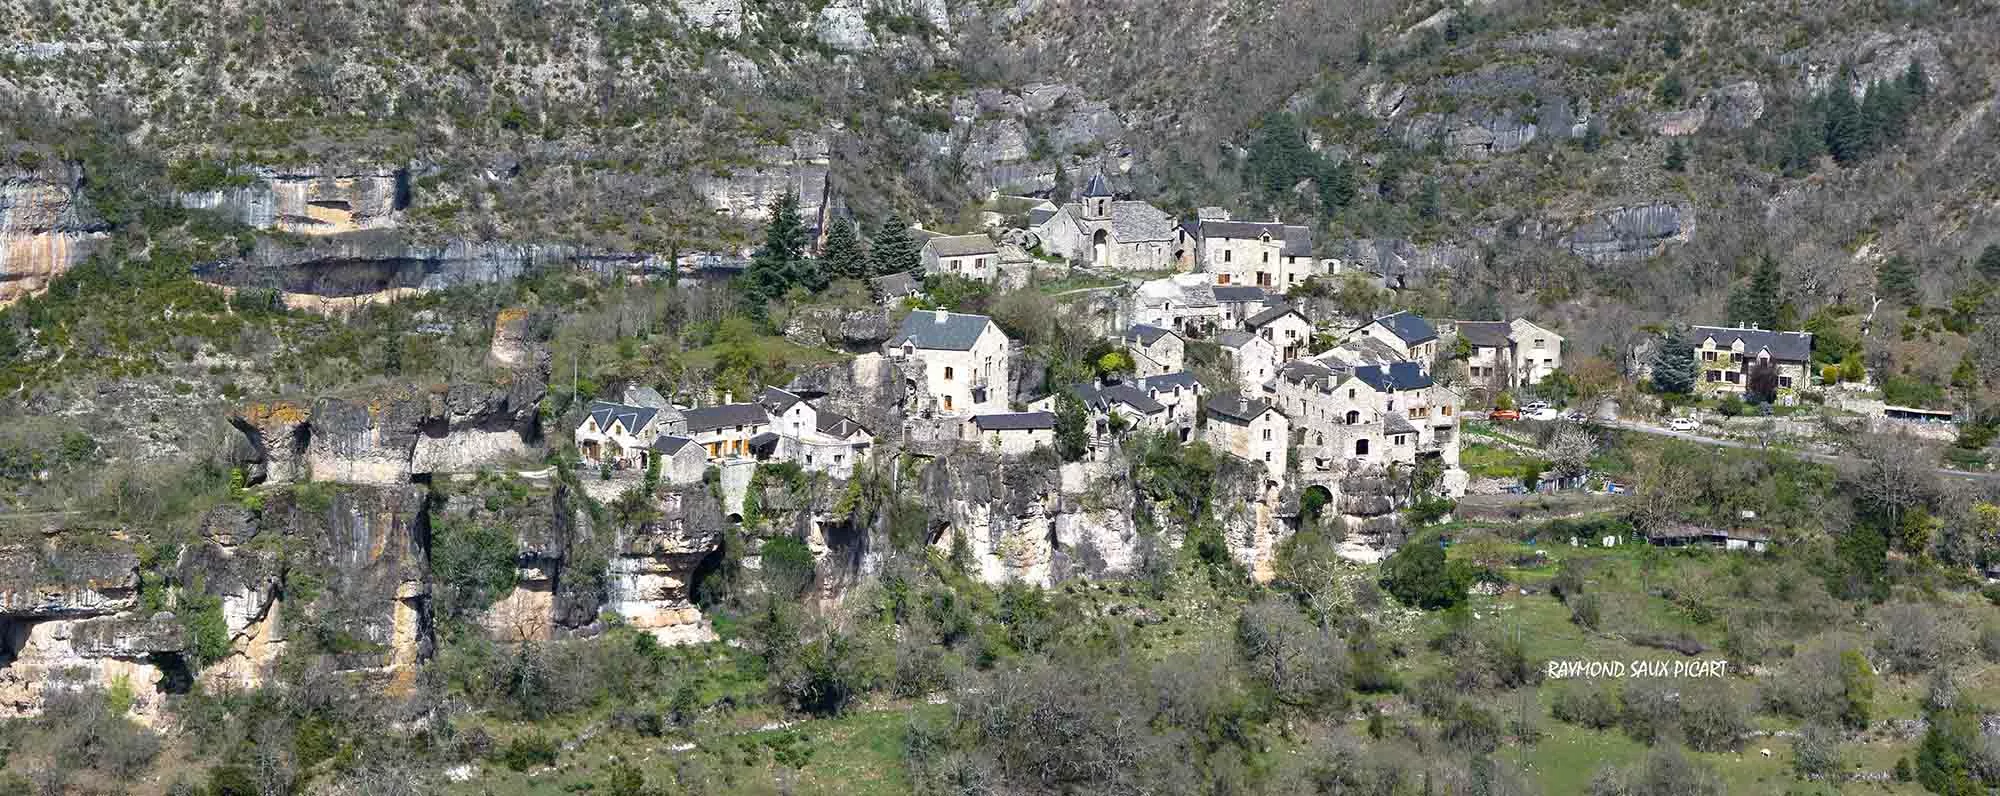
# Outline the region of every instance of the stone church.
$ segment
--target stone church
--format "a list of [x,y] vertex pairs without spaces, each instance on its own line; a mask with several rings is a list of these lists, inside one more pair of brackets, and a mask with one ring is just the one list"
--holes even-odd
[[1167,271],[1176,268],[1172,252],[1176,226],[1171,216],[1146,202],[1116,199],[1101,172],[1089,180],[1078,201],[1064,204],[1035,230],[1048,253],[1080,262],[1093,268],[1135,271]]

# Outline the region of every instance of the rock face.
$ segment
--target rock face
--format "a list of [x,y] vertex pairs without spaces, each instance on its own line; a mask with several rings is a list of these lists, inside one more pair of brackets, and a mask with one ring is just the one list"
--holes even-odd
[[1690,205],[1660,202],[1611,208],[1590,214],[1562,241],[1563,245],[1579,257],[1595,262],[1633,262],[1660,254],[1670,246],[1690,242],[1695,232],[1695,213]]
[[755,223],[767,220],[774,202],[788,191],[798,199],[801,216],[809,220],[818,218],[827,200],[827,181],[830,171],[831,149],[829,136],[823,132],[799,134],[790,145],[766,147],[748,157],[751,166],[696,176],[693,181],[694,190],[715,215]]
[[1125,169],[1114,157],[1127,128],[1124,121],[1106,102],[1064,83],[1033,83],[1014,91],[981,89],[954,98],[951,108],[954,123],[948,132],[930,135],[926,146],[945,158],[954,156],[964,168],[974,190],[996,189],[1025,192],[1042,192],[1056,189],[1059,171],[1068,173],[1073,184],[1092,172],[1120,173]]
[[54,532],[0,544],[0,717],[38,714],[49,689],[106,688],[122,678],[144,697],[135,701],[134,711],[143,720],[156,719],[160,698],[153,684],[175,679],[181,667],[170,657],[180,649],[179,625],[171,617],[133,616],[139,600],[138,558],[128,540],[101,530]]
[[660,495],[660,517],[622,539],[609,567],[609,606],[632,627],[649,632],[666,644],[712,641],[716,635],[693,602],[693,584],[700,567],[721,548],[723,522],[721,508],[709,490],[698,484]]
[[1449,242],[1419,245],[1405,239],[1350,239],[1335,243],[1334,252],[1345,268],[1379,275],[1391,286],[1414,286],[1431,274],[1451,272],[1476,263],[1480,255],[1477,250],[1467,245]]
[[246,462],[255,480],[282,484],[311,479],[354,484],[389,485],[408,483],[413,476],[475,471],[488,464],[538,454],[542,441],[538,410],[546,385],[533,371],[515,371],[494,384],[459,384],[426,388],[411,387],[370,399],[325,397],[310,402],[282,400],[246,403],[230,418],[233,425],[246,436],[250,457]]
[[0,307],[46,288],[51,280],[87,257],[94,240],[104,237],[107,227],[83,199],[81,192],[83,176],[80,168],[71,167],[42,172],[0,172]]
[[176,199],[183,207],[213,210],[257,229],[273,229],[304,235],[327,235],[397,226],[399,212],[409,204],[409,171],[401,166],[352,169],[257,169],[252,183],[246,186],[178,194]]
[[743,20],[743,5],[741,0],[677,0],[674,4],[687,24],[695,29],[731,38],[741,35]]

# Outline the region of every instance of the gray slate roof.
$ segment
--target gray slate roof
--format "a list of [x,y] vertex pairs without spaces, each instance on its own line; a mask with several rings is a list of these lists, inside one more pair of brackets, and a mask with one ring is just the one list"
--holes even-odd
[[1436,332],[1433,326],[1422,317],[1406,311],[1399,312],[1377,318],[1374,322],[1382,325],[1407,345],[1413,345],[1436,339]]
[[1431,378],[1417,362],[1399,362],[1385,366],[1372,365],[1356,368],[1353,376],[1379,391],[1401,391],[1428,388],[1433,383]]
[[1280,222],[1256,222],[1213,220],[1197,220],[1193,226],[1194,233],[1204,238],[1239,239],[1255,239],[1267,235],[1273,239],[1283,241],[1281,255],[1291,257],[1311,257],[1313,248],[1311,230],[1304,226],[1284,224]]
[[649,447],[653,450],[671,456],[677,454],[680,450],[689,445],[694,444],[694,440],[683,436],[661,435]]
[[1107,197],[1113,195],[1107,180],[1100,171],[1088,181],[1081,195],[1085,197]]
[[1165,407],[1149,396],[1143,389],[1128,383],[1107,384],[1100,386],[1089,383],[1071,385],[1070,391],[1092,410],[1101,411],[1109,409],[1112,404],[1124,404],[1146,415],[1164,411]]
[[1248,302],[1263,302],[1269,297],[1261,287],[1253,286],[1227,285],[1217,285],[1212,288],[1212,292],[1216,301],[1233,303]]
[[1146,324],[1133,324],[1124,335],[1123,339],[1127,341],[1137,341],[1143,345],[1151,345],[1167,335],[1174,334],[1171,330]]
[[1761,350],[1768,350],[1773,359],[1788,361],[1804,361],[1810,359],[1813,335],[1805,332],[1787,332],[1723,327],[1693,326],[1689,336],[1697,346],[1705,339],[1713,337],[1721,347],[1728,348],[1737,340],[1742,340],[1746,354],[1752,355]]
[[1306,320],[1302,314],[1289,304],[1280,303],[1271,306],[1245,319],[1245,325],[1254,328],[1267,325],[1287,315],[1298,315],[1302,320]]
[[798,395],[776,387],[768,387],[758,395],[756,402],[761,405],[773,416],[780,415],[804,399]]
[[1478,347],[1497,348],[1505,348],[1510,344],[1511,325],[1503,321],[1458,321],[1456,324],[1457,334],[1471,345]]
[[981,431],[1038,430],[1045,429],[1053,429],[1055,417],[1051,412],[1022,412],[979,415],[972,418],[971,422]]
[[1236,391],[1215,396],[1204,403],[1204,407],[1210,415],[1238,423],[1248,423],[1272,408],[1272,404],[1267,400],[1255,398],[1246,398]]
[[1196,389],[1201,387],[1199,380],[1191,373],[1184,371],[1141,378],[1128,382],[1143,390],[1169,392],[1177,387],[1183,389]]
[[737,403],[708,407],[701,407],[685,410],[684,414],[690,432],[708,431],[736,426],[749,426],[770,422],[764,407],[758,403]]
[[1384,425],[1387,433],[1396,434],[1410,434],[1417,433],[1418,429],[1401,413],[1388,413],[1384,419]]
[[1047,221],[1057,213],[1057,208],[1041,207],[1029,209],[1027,216],[1030,226],[1039,226]]
[[1226,330],[1216,334],[1216,341],[1218,345],[1228,348],[1239,348],[1258,338],[1255,334],[1241,330]]
[[985,234],[941,236],[930,239],[924,246],[937,256],[944,257],[972,256],[998,253],[997,245]]
[[833,412],[821,410],[817,414],[816,431],[841,439],[845,439],[866,431],[861,425],[848,418]]
[[918,285],[914,277],[909,272],[898,272],[871,279],[871,283],[879,294],[886,298],[898,298],[911,295],[918,292]]
[[635,434],[641,431],[654,419],[659,410],[651,407],[634,406],[594,400],[588,407],[588,414],[600,429],[608,430],[614,422],[621,423],[628,434]]
[[906,317],[900,332],[890,342],[890,347],[899,347],[910,341],[919,349],[949,350],[970,350],[990,321],[987,316],[944,312],[929,310],[917,310]]

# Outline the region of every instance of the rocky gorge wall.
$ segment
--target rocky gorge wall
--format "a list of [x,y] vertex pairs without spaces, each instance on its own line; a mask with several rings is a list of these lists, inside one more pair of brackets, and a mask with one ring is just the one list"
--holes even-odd
[[87,257],[94,242],[106,236],[108,227],[82,197],[83,174],[80,167],[69,165],[37,171],[0,169],[0,307],[45,289],[52,280]]

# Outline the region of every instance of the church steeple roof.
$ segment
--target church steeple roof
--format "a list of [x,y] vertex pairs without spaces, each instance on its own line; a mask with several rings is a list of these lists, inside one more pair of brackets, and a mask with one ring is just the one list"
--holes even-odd
[[1114,196],[1103,174],[1099,172],[1088,181],[1082,193],[1084,198],[1105,197]]

